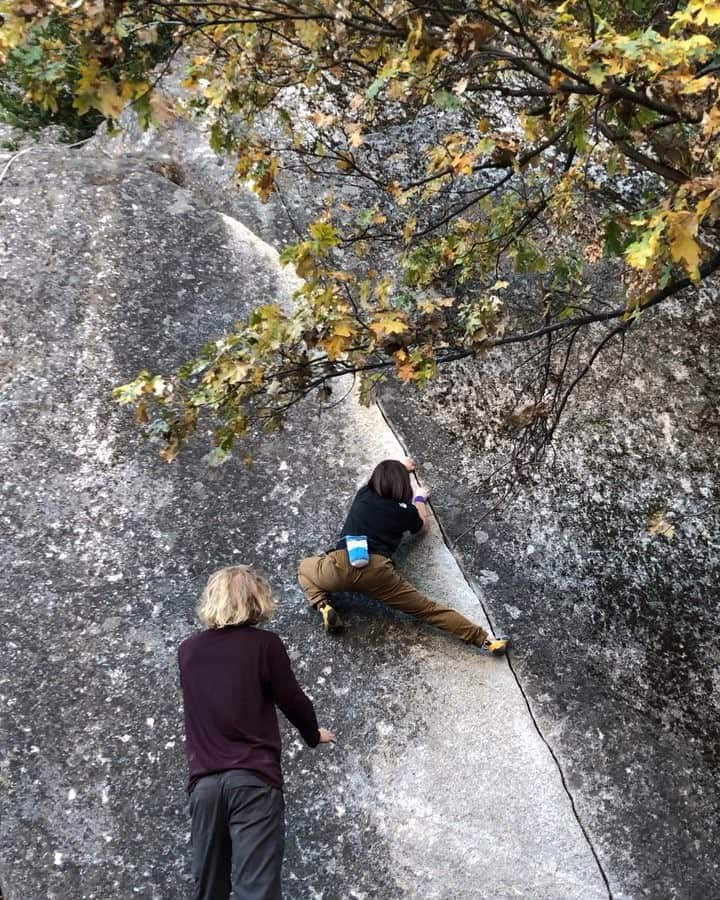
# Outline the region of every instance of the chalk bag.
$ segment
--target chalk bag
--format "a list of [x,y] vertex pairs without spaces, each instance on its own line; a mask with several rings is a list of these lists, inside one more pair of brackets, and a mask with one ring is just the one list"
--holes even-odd
[[348,535],[345,539],[350,564],[354,567],[362,568],[368,565],[370,560],[367,538],[364,536],[352,536]]

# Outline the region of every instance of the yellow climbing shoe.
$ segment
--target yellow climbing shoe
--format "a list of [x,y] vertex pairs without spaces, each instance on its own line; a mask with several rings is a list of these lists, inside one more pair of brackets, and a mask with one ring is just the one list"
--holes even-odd
[[328,603],[324,603],[319,609],[322,616],[324,627],[327,633],[334,633],[341,630],[343,627],[343,623],[340,617],[332,606]]
[[505,654],[510,644],[510,639],[505,637],[487,638],[482,645],[482,649],[495,656],[500,656]]

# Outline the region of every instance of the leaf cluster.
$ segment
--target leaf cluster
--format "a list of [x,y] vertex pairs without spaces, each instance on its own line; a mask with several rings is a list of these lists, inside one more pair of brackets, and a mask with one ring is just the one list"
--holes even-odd
[[[156,64],[184,51],[186,110],[207,121],[212,148],[235,159],[237,178],[268,202],[299,177],[320,187],[325,199],[281,258],[304,279],[292,312],[270,303],[175,376],[144,374],[119,392],[166,442],[167,457],[173,457],[205,409],[215,417],[217,446],[225,451],[257,421],[276,426],[289,407],[316,388],[324,398],[331,380],[349,372],[362,374],[366,397],[386,369],[421,386],[445,362],[512,343],[568,339],[556,373],[541,371],[540,386],[558,377],[568,386],[532,403],[547,425],[542,439],[551,436],[570,394],[608,343],[637,323],[644,312],[711,275],[717,270],[720,215],[720,2],[691,0],[681,5],[571,0],[558,4],[484,0],[471,4],[305,0],[229,0],[225,2],[65,2],[61,0],[26,0],[21,6],[0,3],[4,21],[0,50],[6,57],[32,53],[33,30],[59,20],[66,30],[57,52],[72,56],[74,76],[52,82],[36,100],[52,109],[53,91],[69,90],[80,114],[95,110],[115,120],[132,103],[144,124],[163,123],[157,92],[165,68]],[[605,257],[617,258],[626,302],[611,308],[589,294],[584,268]],[[532,277],[538,285],[535,322],[527,328],[505,301],[504,285],[514,273]],[[583,360],[569,353],[581,328],[609,323]]]

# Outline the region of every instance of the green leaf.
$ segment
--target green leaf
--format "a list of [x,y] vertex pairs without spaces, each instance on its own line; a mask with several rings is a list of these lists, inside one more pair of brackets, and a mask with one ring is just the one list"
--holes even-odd
[[435,106],[442,109],[457,109],[462,108],[464,104],[462,98],[453,93],[443,90],[436,92],[433,96],[432,101]]
[[222,446],[218,446],[208,453],[205,458],[206,463],[211,467],[215,468],[220,466],[229,460],[232,455],[229,449]]
[[392,303],[393,307],[404,310],[409,312],[415,310],[415,297],[409,293],[400,293],[402,294],[394,295]]
[[522,273],[544,272],[547,271],[547,261],[546,257],[533,242],[526,240],[518,240],[515,246],[515,268],[517,272]]
[[151,93],[148,91],[133,102],[132,106],[138,118],[138,122],[142,130],[145,131],[149,128],[152,122],[151,109]]
[[373,99],[377,96],[384,86],[386,82],[385,79],[377,78],[371,84],[366,91],[366,95],[369,99]]
[[618,222],[614,220],[610,220],[605,224],[604,239],[604,255],[608,257],[621,256],[624,252],[626,243],[623,239],[623,232],[621,227]]
[[321,221],[310,224],[310,232],[314,239],[315,248],[317,252],[324,252],[336,246],[340,243],[340,238],[334,226],[330,223]]
[[225,130],[220,123],[216,121],[212,124],[209,135],[209,143],[211,148],[215,153],[220,154],[225,147],[226,134]]

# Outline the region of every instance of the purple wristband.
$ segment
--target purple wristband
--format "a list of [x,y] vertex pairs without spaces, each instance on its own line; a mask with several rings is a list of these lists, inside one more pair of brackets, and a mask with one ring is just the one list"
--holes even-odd
[[426,505],[427,501],[425,497],[421,495],[416,495],[418,496],[415,496],[413,501],[414,503],[419,502],[420,502]]

